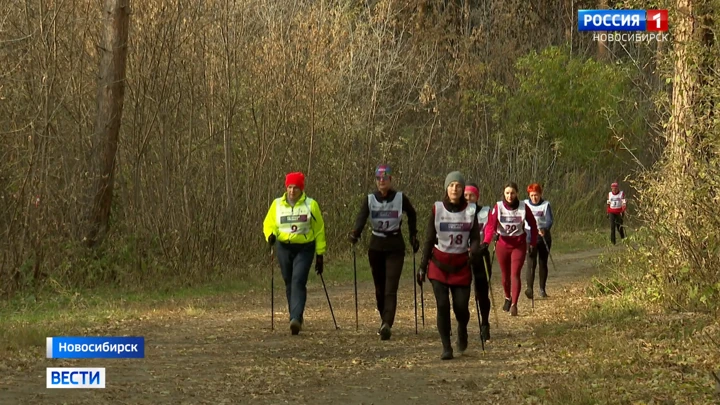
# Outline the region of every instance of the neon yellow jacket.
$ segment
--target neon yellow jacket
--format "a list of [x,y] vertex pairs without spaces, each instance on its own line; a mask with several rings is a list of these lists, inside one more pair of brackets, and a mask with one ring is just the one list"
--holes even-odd
[[310,210],[312,215],[310,232],[306,234],[299,234],[280,232],[277,220],[277,205],[281,204],[287,208],[291,208],[291,205],[287,202],[286,193],[280,198],[274,200],[269,209],[263,223],[263,230],[266,242],[270,235],[274,234],[279,242],[295,244],[301,244],[315,241],[316,244],[315,249],[317,255],[323,255],[326,250],[326,243],[324,222],[319,205],[314,199],[308,198],[304,192],[295,204],[295,207],[306,204],[306,198],[309,202]]

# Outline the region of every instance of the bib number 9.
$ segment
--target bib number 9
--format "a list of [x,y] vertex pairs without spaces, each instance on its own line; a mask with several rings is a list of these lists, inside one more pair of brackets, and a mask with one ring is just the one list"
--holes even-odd
[[298,226],[296,225],[292,225],[291,228],[291,232],[293,233],[297,232],[298,228]]

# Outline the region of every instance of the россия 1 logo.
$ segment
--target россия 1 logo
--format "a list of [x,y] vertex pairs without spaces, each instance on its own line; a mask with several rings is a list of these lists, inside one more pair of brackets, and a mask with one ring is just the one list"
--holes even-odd
[[[648,40],[669,41],[668,28],[668,10],[613,10],[604,9],[600,10],[578,10],[578,31],[604,32],[600,35],[594,33],[594,39],[616,41],[643,41]],[[610,31],[612,34],[603,34]],[[617,32],[626,32],[621,34]]]
[[668,31],[668,10],[605,10],[578,10],[578,27],[579,31],[643,31],[664,32]]

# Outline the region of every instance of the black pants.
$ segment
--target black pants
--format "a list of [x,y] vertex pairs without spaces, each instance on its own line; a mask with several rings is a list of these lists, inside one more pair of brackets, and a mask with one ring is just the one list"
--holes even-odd
[[[551,240],[546,236],[544,242],[542,238],[537,244],[537,248],[533,254],[528,254],[526,279],[527,283],[527,289],[532,291],[534,287],[535,271],[538,266],[538,257],[539,259],[539,289],[545,291],[548,274],[548,263],[549,251],[552,244]],[[545,241],[547,241],[548,246],[546,246]]]
[[387,324],[392,327],[396,315],[397,299],[397,293],[398,289],[404,262],[404,251],[386,251],[368,250],[368,256],[375,287],[375,291],[377,306],[382,322]]
[[489,295],[489,278],[492,274],[492,269],[490,265],[491,262],[489,250],[484,252],[486,253],[477,258],[473,258],[472,267],[475,290],[475,296],[480,308],[481,322],[484,325],[489,324],[489,315],[491,307],[491,303]]
[[450,286],[436,280],[429,280],[432,282],[433,290],[436,299],[437,313],[437,325],[442,343],[445,348],[450,347],[451,341],[450,295],[452,295],[452,308],[458,323],[459,334],[467,331],[467,326],[470,318],[470,314],[468,306],[470,297],[471,290],[471,286]]
[[619,232],[621,240],[625,238],[625,234],[623,224],[623,218],[622,214],[618,214],[610,213],[609,215],[611,230],[610,241],[611,239],[612,244],[616,244],[616,228]]

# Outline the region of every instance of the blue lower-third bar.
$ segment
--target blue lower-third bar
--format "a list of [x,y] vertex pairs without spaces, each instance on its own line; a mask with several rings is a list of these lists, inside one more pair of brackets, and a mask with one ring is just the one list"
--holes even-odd
[[83,337],[74,336],[70,337],[50,337],[46,338],[46,352],[47,358],[68,359],[93,358],[144,358],[144,337]]

